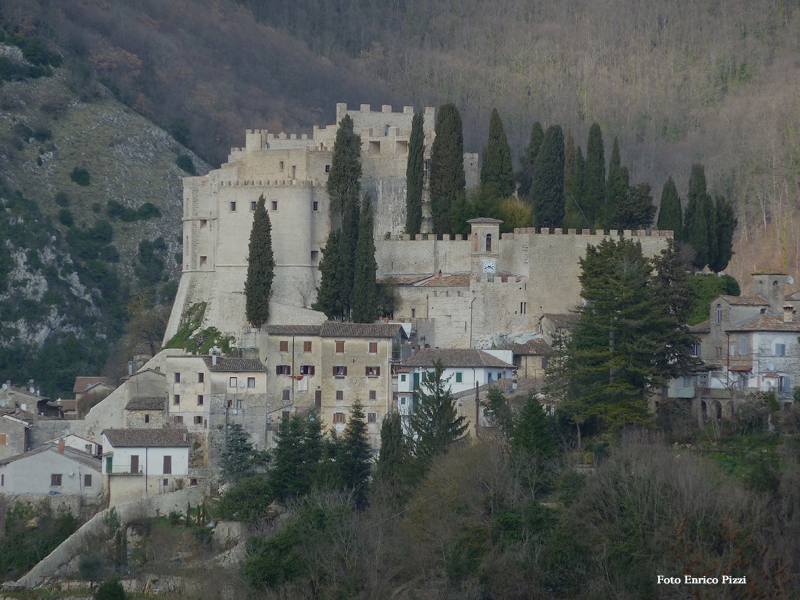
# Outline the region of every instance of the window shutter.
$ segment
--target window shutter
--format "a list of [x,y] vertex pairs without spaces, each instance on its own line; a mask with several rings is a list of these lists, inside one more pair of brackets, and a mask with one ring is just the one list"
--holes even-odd
[[379,367],[375,367],[375,372],[376,376],[380,376],[380,367],[378,366]]
[[281,369],[280,365],[277,365],[276,368],[276,375],[280,375],[281,373]]
[[366,368],[365,366],[365,374],[366,376],[370,376],[371,375],[370,370],[371,369],[368,365]]
[[345,365],[344,369],[344,373],[343,373],[346,377],[347,375],[347,368]]
[[315,365],[314,367],[313,365],[309,367],[309,375],[312,376],[315,374]]
[[337,375],[337,368],[335,365],[332,369],[332,375],[335,376]]
[[285,368],[285,374],[290,375],[291,375],[291,365],[286,365]]

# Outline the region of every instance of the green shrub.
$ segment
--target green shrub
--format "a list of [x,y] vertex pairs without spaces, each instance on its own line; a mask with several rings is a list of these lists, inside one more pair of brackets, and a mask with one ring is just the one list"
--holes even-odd
[[187,173],[191,175],[196,175],[196,170],[193,163],[191,159],[188,155],[182,154],[176,158],[176,165],[180,168]]
[[158,208],[153,204],[149,202],[145,202],[137,211],[137,215],[139,220],[148,220],[151,218],[157,218],[162,216]]
[[74,219],[72,214],[70,210],[66,209],[61,209],[58,214],[58,218],[60,223],[68,227],[72,227],[74,223]]
[[109,200],[107,203],[107,215],[111,218],[117,218],[121,216],[125,210],[125,207],[120,203],[114,200]]
[[170,126],[170,131],[177,142],[185,146],[189,145],[191,137],[191,131],[182,118],[178,119]]
[[78,185],[85,187],[90,185],[91,181],[90,173],[86,169],[75,167],[69,176],[71,180]]
[[52,139],[52,131],[46,128],[40,127],[34,131],[33,136],[36,140],[40,142],[44,142]]
[[116,579],[107,581],[99,586],[94,595],[94,600],[127,600],[127,595],[121,583]]
[[218,514],[223,518],[251,523],[263,518],[268,514],[272,498],[268,478],[259,475],[242,478],[237,484],[227,491],[217,505]]
[[136,210],[131,208],[125,208],[121,214],[120,219],[124,222],[134,222],[138,220],[138,214]]
[[92,212],[95,214],[99,214],[102,210],[102,206],[98,203],[96,202],[91,205]]

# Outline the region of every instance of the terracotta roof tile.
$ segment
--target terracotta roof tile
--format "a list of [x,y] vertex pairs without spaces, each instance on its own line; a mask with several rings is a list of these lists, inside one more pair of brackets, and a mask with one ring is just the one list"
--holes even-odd
[[113,381],[105,377],[89,377],[80,376],[76,378],[73,390],[74,393],[79,393],[84,392],[92,388],[101,383],[113,388],[114,387]]
[[730,296],[724,295],[719,297],[732,306],[769,306],[768,302],[762,298],[757,296]]
[[346,323],[329,321],[324,323],[320,327],[320,337],[347,337],[370,338],[393,338],[397,333],[399,329],[403,330],[403,337],[405,333],[401,325],[397,324],[381,323]]
[[269,325],[265,328],[268,335],[296,335],[315,336],[319,335],[320,329],[320,325]]
[[230,358],[220,357],[217,358],[217,363],[213,364],[212,356],[204,356],[203,360],[211,372],[267,372],[267,367],[257,359]]
[[552,355],[554,352],[553,348],[543,339],[539,338],[534,338],[523,344],[514,343],[502,344],[498,347],[499,349],[512,350],[513,353],[517,355]]
[[165,410],[166,398],[162,396],[163,397],[150,397],[132,398],[125,407],[126,410],[133,411],[156,410]]
[[710,319],[689,327],[689,331],[693,333],[710,333]]
[[557,328],[573,329],[577,325],[580,319],[580,314],[576,313],[547,313],[542,316],[547,319]]
[[800,317],[795,316],[791,323],[784,323],[784,319],[783,315],[761,314],[730,327],[726,331],[746,332],[751,331],[800,332]]
[[192,443],[189,437],[186,429],[108,429],[103,431],[112,446],[117,448],[126,447],[189,447]]
[[402,365],[413,367],[432,367],[437,360],[441,360],[446,367],[457,367],[482,368],[486,367],[499,368],[507,368],[514,369],[513,365],[507,363],[486,352],[476,349],[437,349],[424,349],[405,360]]

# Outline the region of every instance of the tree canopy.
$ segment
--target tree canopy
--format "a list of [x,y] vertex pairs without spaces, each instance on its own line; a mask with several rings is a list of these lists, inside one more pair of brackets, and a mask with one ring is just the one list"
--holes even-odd
[[430,184],[431,208],[433,223],[434,233],[450,233],[453,225],[453,210],[464,203],[466,182],[463,164],[463,128],[460,114],[455,104],[449,103],[440,107],[435,128],[435,137],[431,151]]
[[531,196],[533,208],[533,221],[535,227],[559,227],[564,217],[564,141],[562,129],[557,124],[548,128],[541,148],[537,156],[535,166],[531,191]]
[[373,234],[373,217],[370,194],[366,194],[363,200],[360,218],[355,260],[352,300],[352,318],[354,322],[367,323],[374,322],[378,317],[378,292],[376,279],[377,265],[375,258],[375,246]]
[[265,206],[265,200],[262,193],[257,202],[250,237],[247,275],[245,283],[245,311],[248,322],[254,327],[259,327],[268,321],[269,314],[269,300],[271,295],[275,264],[272,247],[270,218]]
[[424,114],[418,111],[413,117],[409,145],[408,161],[406,171],[406,218],[405,233],[414,235],[420,232],[422,217],[423,181],[424,171]]

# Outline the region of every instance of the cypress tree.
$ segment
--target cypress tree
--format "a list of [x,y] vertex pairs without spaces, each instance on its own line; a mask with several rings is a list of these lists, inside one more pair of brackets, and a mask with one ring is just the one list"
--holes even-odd
[[320,285],[317,291],[317,299],[311,308],[323,312],[330,319],[342,319],[346,308],[341,291],[342,285],[341,280],[344,275],[343,262],[340,257],[343,251],[342,230],[332,230],[329,235],[326,246],[322,251],[323,256],[318,267],[321,274]]
[[495,216],[498,212],[499,201],[513,195],[515,188],[511,152],[499,113],[495,107],[491,113],[488,142],[483,151],[483,162],[481,167],[480,180],[481,187],[479,200],[483,206],[481,212],[487,213],[480,216]]
[[550,419],[543,409],[535,392],[530,392],[524,404],[510,431],[510,443],[512,455],[529,460],[534,460],[549,456],[555,452],[556,444]]
[[275,499],[281,501],[307,493],[311,486],[321,457],[322,441],[319,421],[315,418],[304,418],[298,415],[294,415],[282,420],[279,427],[274,455],[273,465],[269,472],[269,487]]
[[535,227],[559,227],[564,217],[564,141],[562,129],[557,124],[548,128],[542,147],[537,157],[534,172],[531,194],[533,209],[533,221]]
[[448,103],[440,108],[435,128],[435,139],[432,145],[431,154],[430,181],[431,208],[434,232],[438,234],[451,232],[453,223],[452,213],[453,205],[458,206],[465,197],[465,174],[463,166],[463,131],[460,113],[454,104]]
[[566,229],[572,228],[579,230],[590,226],[591,225],[584,216],[582,208],[583,194],[583,185],[585,170],[585,162],[580,145],[575,149],[574,162],[574,171],[572,175],[569,179],[565,179],[565,215],[561,226]]
[[381,428],[381,442],[376,471],[376,479],[387,485],[395,485],[403,478],[408,456],[408,450],[402,428],[402,422],[399,413],[393,412],[384,418]]
[[708,226],[708,205],[704,167],[700,164],[694,164],[691,168],[687,206],[685,215],[683,239],[692,246],[695,252],[693,263],[698,269],[702,269],[708,263],[709,251]]
[[518,192],[520,196],[528,196],[530,192],[535,164],[536,158],[544,140],[544,131],[540,122],[537,121],[533,124],[529,143],[525,153],[520,157],[521,169],[517,176],[519,184]]
[[405,233],[413,235],[420,233],[422,216],[423,179],[424,173],[424,115],[420,112],[416,112],[412,120],[412,125],[409,143],[409,154],[406,173],[406,220]]
[[574,177],[576,165],[576,159],[575,152],[576,152],[574,140],[571,128],[568,128],[568,131],[565,144],[565,153],[564,174],[565,184]]
[[606,184],[605,197],[605,204],[603,212],[596,220],[605,228],[622,228],[618,222],[628,220],[621,215],[620,207],[627,202],[627,197],[629,189],[629,181],[628,170],[621,165],[618,137],[614,137],[611,156]]
[[676,188],[674,181],[670,176],[664,185],[662,191],[660,208],[657,225],[658,230],[670,230],[674,232],[676,238],[680,238],[682,230],[682,214],[681,201]]
[[337,462],[345,486],[353,491],[355,501],[357,506],[362,507],[366,504],[369,477],[371,469],[371,450],[363,406],[357,399],[352,405],[348,421],[338,447]]
[[590,129],[587,147],[587,153],[584,178],[582,210],[592,227],[602,218],[601,212],[605,203],[605,188],[606,184],[604,150],[601,129],[599,123],[593,123]]
[[251,472],[250,458],[253,451],[253,447],[249,440],[249,434],[244,430],[240,424],[231,424],[228,430],[225,439],[225,446],[221,453],[220,462],[220,467],[223,472],[224,481],[236,483],[240,479],[248,476]]
[[355,267],[352,298],[352,320],[361,323],[372,323],[378,318],[378,302],[376,276],[377,268],[375,257],[375,246],[373,234],[373,217],[370,194],[366,194],[362,203],[355,260]]
[[[651,188],[649,183],[641,183],[628,189],[627,193],[623,197],[621,204],[617,204],[617,213],[612,216],[612,220],[609,226],[621,230],[630,230],[645,229],[651,227],[656,208],[652,200]],[[621,167],[619,176],[627,185],[628,172],[626,167]]]
[[265,200],[263,194],[259,197],[256,207],[253,224],[250,235],[249,247],[248,266],[245,285],[246,315],[247,321],[254,327],[258,328],[268,321],[269,314],[269,301],[274,274],[274,259],[272,250],[270,218],[265,207]]
[[327,186],[330,199],[330,208],[332,216],[336,216],[342,213],[350,199],[360,197],[360,181],[362,173],[360,158],[361,142],[360,137],[353,132],[353,121],[348,114],[341,121],[336,135],[330,171],[328,177]]
[[733,255],[732,246],[734,233],[738,224],[733,207],[722,195],[717,195],[716,200],[716,215],[717,251],[714,263],[708,265],[711,270],[718,273],[725,269]]

